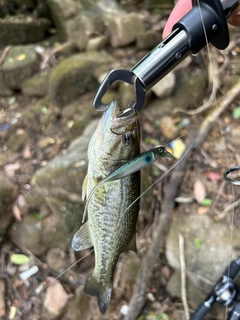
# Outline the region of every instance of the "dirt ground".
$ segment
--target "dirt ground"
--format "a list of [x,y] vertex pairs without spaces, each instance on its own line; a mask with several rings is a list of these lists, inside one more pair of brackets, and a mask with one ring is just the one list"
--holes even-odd
[[[240,104],[240,96],[237,96],[226,108],[212,127],[211,131],[198,150],[194,151],[187,163],[184,176],[178,196],[183,199],[176,204],[176,212],[181,213],[184,199],[200,197],[199,191],[194,191],[193,187],[196,177],[203,182],[207,198],[212,200],[211,205],[206,207],[197,208],[199,214],[208,214],[210,209],[216,218],[221,218],[222,214],[228,207],[230,202],[236,202],[240,195],[240,188],[224,182],[222,178],[224,172],[230,167],[239,165],[240,160],[239,145],[240,130],[239,123],[240,116],[234,115],[234,111]],[[0,97],[0,121],[1,125],[0,144],[3,152],[0,158],[0,170],[8,174],[11,170],[15,173],[10,177],[18,185],[18,193],[23,195],[27,194],[32,176],[36,170],[42,166],[43,162],[48,162],[57,154],[69,145],[68,139],[62,139],[66,134],[66,127],[61,127],[61,119],[56,116],[54,125],[58,128],[58,138],[63,141],[59,144],[53,142],[47,151],[38,144],[44,137],[44,131],[39,127],[32,128],[27,122],[22,130],[30,135],[29,143],[21,150],[16,152],[12,150],[7,151],[11,134],[3,126],[8,123],[13,123],[19,116],[37,101],[17,93],[12,97],[6,98]],[[18,277],[21,269],[9,265],[9,260],[12,253],[22,251],[7,237],[1,240],[1,250],[0,279],[3,299],[0,303],[5,304],[6,314],[0,319],[49,319],[43,308],[44,291],[37,295],[35,290],[39,290],[57,275],[47,267],[45,256],[38,257],[41,271],[24,283]],[[180,298],[172,297],[166,289],[167,282],[173,271],[168,265],[164,253],[159,258],[160,263],[155,265],[148,291],[148,301],[155,304],[155,311],[143,314],[139,319],[168,319],[166,315],[155,317],[162,313],[169,314],[169,319],[174,319],[174,312],[184,309]],[[147,221],[140,221],[138,225],[138,241],[140,248],[138,255],[140,261],[144,256],[149,246],[145,236],[148,231],[156,222],[154,215],[159,198],[163,192],[164,184],[168,184],[168,176],[152,190],[152,218]],[[220,77],[220,86],[216,98],[224,97],[231,88],[238,75],[236,58],[239,58],[240,46],[234,43],[224,58],[230,60],[224,72]],[[73,268],[60,278],[60,282],[69,295],[74,295],[81,285],[74,280],[78,278],[75,273],[82,273],[82,282],[91,269],[94,261],[92,253],[86,260],[81,270]],[[173,112],[169,115],[177,126],[183,118],[189,119],[189,125],[179,131],[184,135],[181,140],[185,141],[190,132],[196,129],[206,116],[217,106],[214,101],[213,106],[202,112],[187,116],[180,112]],[[122,319],[119,301],[124,297],[128,302],[132,294],[132,287],[122,279],[122,286],[126,292],[119,299],[117,290],[114,294],[110,309],[106,319]],[[157,139],[162,135],[158,124],[148,117],[146,109],[141,114],[142,121],[143,141]],[[234,225],[240,228],[240,206],[236,205],[234,213]],[[95,301],[91,300],[92,315],[89,319],[100,319]],[[188,205],[188,211],[196,211],[196,200]],[[17,158],[21,168],[13,168],[9,165],[14,163]],[[223,65],[223,54],[218,54],[219,66]],[[126,255],[120,258],[119,266],[125,265]],[[60,319],[71,319],[69,312],[59,318]],[[169,142],[167,138],[161,138],[161,143],[165,145]],[[18,310],[15,317],[10,314],[15,311],[10,306],[14,306]],[[16,221],[22,217],[18,217],[19,213],[16,209],[14,213]],[[205,100],[209,97],[211,90],[207,90]],[[155,181],[154,173],[149,179]],[[24,313],[20,315],[19,310],[24,309]],[[149,310],[147,303],[145,310]],[[151,141],[147,147],[151,147]],[[166,167],[170,165],[166,161]]]

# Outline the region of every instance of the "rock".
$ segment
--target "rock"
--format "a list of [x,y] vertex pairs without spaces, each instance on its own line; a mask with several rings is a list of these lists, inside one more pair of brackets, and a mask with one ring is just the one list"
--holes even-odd
[[92,4],[89,3],[72,1],[73,0],[47,0],[54,21],[57,28],[59,39],[63,41],[70,41],[74,43],[80,51],[85,50],[88,42],[88,38],[93,34],[104,35],[106,28],[101,15],[97,15],[95,1],[92,1]]
[[23,82],[21,87],[22,93],[28,96],[42,97],[46,96],[48,92],[49,80],[49,74],[45,73],[43,74],[39,74]]
[[68,19],[72,19],[77,16],[76,15],[80,13],[82,9],[80,3],[73,0],[47,0],[47,3],[49,7],[53,20],[58,32],[58,36],[61,41],[64,41],[68,39],[68,31],[66,25],[66,21],[70,20]]
[[94,319],[95,320],[99,320],[101,316],[97,315],[95,309],[96,311],[97,307],[96,305],[96,310],[90,302],[90,301],[89,297],[83,293],[83,286],[81,286],[77,291],[75,295],[74,294],[74,298],[69,301],[68,307],[66,311],[66,314],[63,315],[62,320],[80,320],[78,319],[90,320]]
[[136,38],[136,45],[138,49],[143,50],[151,50],[161,42],[162,38],[161,34],[158,32],[150,30],[142,33],[139,33]]
[[16,185],[12,183],[10,179],[6,176],[5,175],[1,175],[0,184],[0,235],[1,237],[5,235],[7,229],[11,223],[13,219],[12,206],[16,198],[18,189]]
[[176,108],[180,108],[187,109],[195,107],[195,104],[199,105],[199,101],[202,97],[205,90],[207,86],[207,80],[204,73],[204,65],[201,69],[194,67],[196,68],[183,69],[179,70],[175,73],[176,77],[176,84],[174,90],[170,97],[152,100],[147,107],[150,114],[154,117],[158,117],[164,114],[169,114],[172,110]]
[[112,58],[106,54],[95,53],[91,55],[87,54],[78,54],[71,57],[63,61],[53,69],[50,75],[50,83],[49,90],[50,96],[53,102],[60,107],[63,107],[67,105],[80,98],[84,92],[89,91],[95,91],[98,89],[99,85],[97,81],[94,76],[94,71],[96,67],[102,64],[106,64],[110,62]]
[[19,151],[31,141],[29,140],[31,140],[29,135],[28,132],[22,129],[18,129],[15,133],[11,135],[9,139],[7,144],[8,148],[16,152]]
[[7,87],[4,81],[4,78],[3,73],[0,72],[0,96],[10,96],[12,95],[12,91]]
[[33,18],[29,17],[26,19],[21,19],[17,18],[9,19],[0,19],[0,33],[1,45],[14,45],[34,43],[38,42],[44,39],[46,32],[50,25],[50,21],[46,19],[41,18],[41,19],[35,17]]
[[96,51],[100,50],[104,48],[108,45],[108,36],[104,35],[102,36],[100,36],[89,39],[87,45],[87,51]]
[[[240,251],[239,246],[240,236],[239,231],[236,227],[230,230],[228,225],[222,222],[217,223],[214,219],[206,215],[201,216],[195,214],[193,215],[177,215],[172,223],[169,235],[168,235],[166,243],[166,255],[169,263],[173,268],[178,270],[180,268],[179,261],[179,247],[178,234],[180,233],[184,235],[185,251],[185,259],[187,275],[199,290],[206,294],[211,290],[211,286],[201,279],[204,278],[214,283],[219,279],[229,262],[228,258],[229,252],[229,240],[231,237],[231,259],[236,259],[239,255]],[[200,243],[200,247],[196,245],[197,238]],[[180,286],[175,289],[181,292]]]
[[133,86],[128,84],[124,82],[121,82],[119,86],[118,95],[120,98],[121,96],[121,101],[122,105],[127,107],[127,106],[135,101],[135,96]]
[[12,90],[16,90],[20,89],[23,82],[34,74],[39,71],[40,65],[40,59],[38,54],[33,46],[15,46],[10,49],[5,58],[2,67],[0,71],[0,78],[3,77],[5,86]]
[[69,258],[63,250],[59,248],[53,248],[49,250],[46,257],[46,261],[48,265],[48,267],[58,273],[62,273],[65,269],[71,265],[72,264],[68,261],[70,260]]
[[164,98],[170,96],[175,86],[176,79],[175,75],[173,71],[172,71],[169,73],[162,79],[152,87],[152,90],[157,97],[160,98]]
[[73,20],[70,20],[68,24],[69,33],[68,35],[68,39],[74,43],[80,51],[82,51],[86,49],[88,43],[88,39],[90,39],[92,35],[97,36],[95,35],[104,36],[101,40],[102,47],[106,42],[107,44],[107,37],[105,35],[106,31],[106,28],[100,16],[89,16],[81,14],[82,15],[77,16],[77,18]]
[[108,27],[108,31],[109,33],[111,46],[115,48],[118,47],[127,45],[135,41],[138,35],[138,34],[143,32],[145,28],[143,23],[139,16],[135,13],[131,13],[118,17],[114,18],[109,24]]
[[[82,185],[87,169],[87,149],[89,141],[96,127],[96,122],[93,122],[87,127],[82,136],[72,142],[65,154],[59,155],[45,166],[36,172],[32,179],[33,188],[29,193],[26,198],[27,203],[34,208],[41,208],[42,205],[47,205],[51,212],[50,216],[40,220],[38,224],[42,226],[34,231],[35,225],[31,216],[30,221],[25,227],[26,219],[24,218],[21,224],[16,225],[17,236],[15,238],[22,243],[25,247],[31,246],[31,250],[35,251],[36,244],[32,246],[31,237],[27,235],[26,227],[31,229],[29,232],[35,233],[35,239],[38,238],[37,243],[39,241],[44,251],[50,248],[61,248],[70,247],[70,240],[68,236],[79,228],[81,224],[83,211],[85,206],[81,199]],[[17,237],[21,237],[21,240]]]
[[68,295],[61,284],[58,280],[55,280],[54,282],[50,284],[46,290],[46,293],[43,304],[45,309],[46,309],[49,314],[51,318],[55,318],[59,316],[62,312],[68,301]]
[[[35,206],[35,214],[29,213],[24,216],[21,222],[16,224],[11,230],[10,235],[11,235],[11,239],[17,246],[21,247],[26,248],[30,251],[36,256],[40,256],[46,253],[49,249],[54,248],[59,248],[63,250],[68,250],[70,247],[70,240],[68,236],[70,232],[69,229],[73,230],[74,226],[69,227],[69,225],[66,225],[64,220],[62,216],[54,212],[50,214],[48,214],[45,218],[43,209],[44,205],[42,204],[37,210]],[[28,197],[27,202],[30,203],[29,199]]]

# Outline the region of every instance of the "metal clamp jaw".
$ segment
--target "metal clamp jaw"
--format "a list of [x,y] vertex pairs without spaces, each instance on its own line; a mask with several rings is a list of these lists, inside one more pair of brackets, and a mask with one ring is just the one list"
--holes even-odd
[[121,80],[134,86],[135,96],[135,101],[132,106],[136,109],[140,111],[144,103],[146,92],[155,84],[160,80],[191,53],[197,53],[209,42],[219,49],[225,49],[229,43],[229,33],[226,19],[230,17],[239,4],[239,0],[192,0],[193,4],[193,9],[182,18],[179,22],[174,25],[172,33],[148,54],[142,59],[130,70],[115,69],[108,74],[104,80],[97,93],[93,102],[94,107],[98,110],[102,111],[106,110],[109,106],[102,103],[102,98],[113,82],[117,80]]

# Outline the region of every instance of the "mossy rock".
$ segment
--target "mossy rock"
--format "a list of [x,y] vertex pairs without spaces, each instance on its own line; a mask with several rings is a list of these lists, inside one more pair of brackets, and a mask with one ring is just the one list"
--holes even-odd
[[111,60],[110,56],[97,53],[89,54],[88,52],[83,54],[78,54],[67,59],[63,61],[53,69],[50,75],[50,82],[49,91],[50,97],[53,103],[62,108],[63,107],[70,104],[80,98],[82,94],[88,91],[92,91],[94,92],[99,88],[99,84],[94,76],[94,71],[99,65],[104,64],[108,64]]
[[4,81],[5,85],[12,90],[22,89],[21,88],[22,83],[27,79],[33,76],[39,70],[40,66],[40,58],[38,54],[33,46],[15,46],[10,49],[7,55],[4,60],[1,71]]
[[37,75],[25,81],[22,85],[22,93],[28,96],[42,97],[46,96],[48,92],[49,74],[37,74]]

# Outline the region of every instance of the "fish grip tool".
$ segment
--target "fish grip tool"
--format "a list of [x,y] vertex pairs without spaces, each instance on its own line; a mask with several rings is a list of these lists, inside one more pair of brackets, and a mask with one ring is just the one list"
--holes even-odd
[[145,56],[134,66],[130,70],[116,69],[110,71],[103,81],[93,101],[93,105],[97,110],[104,111],[109,107],[101,101],[103,97],[113,82],[120,80],[133,85],[135,96],[135,101],[131,106],[139,111],[143,108],[146,92],[151,88],[190,54],[197,54],[208,42],[217,48],[221,50],[225,49],[229,43],[229,33],[227,20],[239,5],[239,0],[192,0],[193,8],[180,20],[174,25],[172,33],[149,53]]

